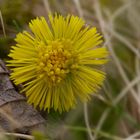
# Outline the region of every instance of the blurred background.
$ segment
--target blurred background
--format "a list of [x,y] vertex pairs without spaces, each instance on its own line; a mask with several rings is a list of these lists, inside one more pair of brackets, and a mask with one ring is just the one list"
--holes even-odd
[[37,16],[44,16],[48,20],[47,14],[56,12],[64,15],[70,14],[77,15],[86,20],[86,23],[92,26],[96,26],[99,32],[103,33],[104,41],[104,45],[108,48],[110,55],[109,62],[104,68],[107,74],[107,77],[102,88],[99,93],[93,96],[91,101],[84,105],[79,103],[74,110],[72,110],[67,113],[60,114],[53,111],[46,115],[46,134],[49,139],[54,140],[140,140],[140,17],[140,0],[0,0],[0,58],[6,60],[11,45],[15,43],[14,39],[17,33],[28,28],[28,22]]

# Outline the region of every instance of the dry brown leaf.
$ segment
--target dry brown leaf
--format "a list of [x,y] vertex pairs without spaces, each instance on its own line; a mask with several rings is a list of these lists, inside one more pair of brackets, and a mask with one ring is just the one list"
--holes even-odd
[[32,106],[27,104],[26,102],[26,98],[22,95],[17,92],[11,82],[9,78],[9,74],[3,61],[0,58],[0,127],[6,131],[14,131],[24,133],[30,133],[33,129],[45,132],[45,121],[44,119],[37,110],[35,110]]

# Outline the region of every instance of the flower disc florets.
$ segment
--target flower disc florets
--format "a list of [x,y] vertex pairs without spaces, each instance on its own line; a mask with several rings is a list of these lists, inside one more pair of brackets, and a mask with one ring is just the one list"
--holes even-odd
[[14,47],[13,45],[9,56],[13,59],[8,61],[8,66],[10,66],[12,71],[11,78],[15,84],[23,84],[23,89],[22,91],[26,94],[28,103],[32,104],[36,107],[37,106],[44,110],[48,109],[48,111],[52,108],[60,112],[64,111],[68,111],[69,109],[74,107],[79,99],[82,101],[86,101],[90,98],[92,93],[97,91],[102,84],[105,78],[105,73],[98,68],[107,62],[108,52],[105,47],[101,47],[100,45],[102,42],[102,37],[97,31],[95,27],[85,26],[85,21],[78,17],[67,15],[69,16],[65,17],[56,14],[55,16],[49,15],[49,25],[46,21],[44,17],[33,19],[29,24],[29,28],[31,29],[32,33],[25,31],[18,34],[15,40],[17,44]]
[[37,66],[38,72],[40,77],[44,77],[45,76],[47,81],[49,81],[50,86],[52,85],[56,86],[55,85],[61,82],[67,75],[68,74],[73,71],[77,69],[78,65],[78,56],[75,51],[70,48],[72,48],[71,46],[72,44],[70,40],[69,40],[61,39],[63,40],[58,40],[50,42],[49,42],[47,46],[42,42],[39,43],[38,48],[38,68]]

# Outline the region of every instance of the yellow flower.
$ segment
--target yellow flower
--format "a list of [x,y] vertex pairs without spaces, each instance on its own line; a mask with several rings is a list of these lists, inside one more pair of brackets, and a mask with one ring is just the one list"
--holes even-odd
[[105,77],[105,73],[99,70],[99,66],[107,62],[108,53],[105,47],[98,47],[102,42],[102,36],[97,32],[95,27],[92,28],[88,26],[85,26],[84,20],[72,15],[65,17],[56,14],[55,16],[49,15],[49,22],[47,23],[44,17],[37,18],[33,20],[29,23],[29,28],[31,29],[32,33],[25,31],[18,34],[15,40],[17,43],[12,49],[9,55],[12,59],[8,61],[8,66],[10,66],[12,70],[11,77],[15,84],[23,84],[23,90],[27,97],[29,103],[39,107],[44,110],[48,109],[48,111],[52,108],[60,112],[64,111],[68,111],[69,109],[74,107],[79,99],[82,101],[87,101],[90,97],[91,94],[96,92],[102,84]]

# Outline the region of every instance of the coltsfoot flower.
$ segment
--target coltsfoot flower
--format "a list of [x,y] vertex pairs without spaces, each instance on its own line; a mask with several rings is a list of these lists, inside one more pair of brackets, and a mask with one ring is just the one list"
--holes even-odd
[[15,84],[23,84],[23,90],[27,97],[28,103],[32,104],[36,107],[38,106],[44,110],[48,109],[48,111],[52,108],[60,112],[67,111],[75,106],[78,100],[85,101],[89,100],[91,94],[96,92],[102,84],[106,74],[99,69],[99,65],[102,65],[107,62],[108,53],[105,47],[99,47],[103,41],[101,35],[97,31],[95,27],[85,26],[84,20],[78,17],[71,15],[65,17],[56,14],[55,16],[49,15],[49,22],[47,23],[44,17],[37,18],[33,20],[29,23],[29,28],[31,29],[32,33],[25,31],[19,33],[15,39],[17,43],[11,50],[9,56],[13,59],[8,61],[8,66],[10,66],[12,70],[11,77]]

